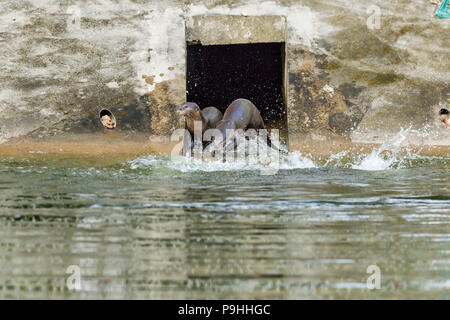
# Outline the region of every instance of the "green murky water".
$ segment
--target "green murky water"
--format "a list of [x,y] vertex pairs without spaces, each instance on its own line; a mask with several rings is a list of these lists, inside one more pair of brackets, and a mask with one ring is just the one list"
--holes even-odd
[[[275,175],[261,175],[258,166],[248,166],[187,162],[175,163],[166,158],[150,156],[102,168],[101,160],[88,162],[77,159],[0,160],[0,298],[113,298],[142,299],[244,298],[255,299],[350,298],[447,298],[450,290],[449,270],[450,266],[450,159],[440,157],[399,159],[376,157],[346,161],[346,157],[315,161],[293,154]],[[369,290],[366,284],[369,265],[379,266],[381,274],[381,289]],[[79,266],[81,281],[79,290],[68,290],[68,266]]]

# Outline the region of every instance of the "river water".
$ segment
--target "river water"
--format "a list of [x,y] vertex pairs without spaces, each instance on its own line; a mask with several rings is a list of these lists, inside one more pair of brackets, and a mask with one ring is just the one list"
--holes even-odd
[[[418,298],[446,299],[450,290],[449,270],[450,266],[450,159],[445,157],[427,157],[408,154],[381,153],[379,149],[368,155],[338,154],[326,159],[314,159],[295,152],[282,158],[276,175],[260,174],[268,163],[238,164],[214,163],[180,158],[177,162],[168,157],[146,156],[131,161],[103,164],[101,158],[89,160],[43,154],[30,159],[2,158],[0,164],[0,298],[75,299],[81,298],[170,299],[241,299]],[[370,268],[379,269],[381,288],[370,290],[367,285]],[[72,281],[77,273],[81,276],[78,288]]]

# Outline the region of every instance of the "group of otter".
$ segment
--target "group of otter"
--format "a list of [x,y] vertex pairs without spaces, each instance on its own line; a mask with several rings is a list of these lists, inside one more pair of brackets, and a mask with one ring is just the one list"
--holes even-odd
[[[205,148],[204,135],[208,129],[217,129],[222,142],[228,141],[227,131],[255,129],[256,130],[265,129],[265,124],[256,106],[250,101],[246,99],[237,99],[230,104],[223,115],[221,111],[214,107],[209,107],[202,109],[195,103],[191,102],[187,102],[180,105],[178,109],[178,114],[185,117],[187,129],[193,138],[194,136],[195,126],[195,122],[201,123],[201,131],[203,146]],[[440,119],[447,128],[450,129],[450,112],[444,108],[439,111]],[[266,136],[268,146],[273,148],[277,151],[281,151],[277,147],[273,146],[270,138]]]
[[[217,129],[220,133],[223,142],[230,138],[227,135],[227,131],[240,129],[244,130],[253,129],[258,130],[265,129],[265,124],[256,106],[250,101],[246,99],[237,99],[230,104],[223,115],[222,115],[221,111],[214,107],[209,107],[202,109],[195,103],[191,102],[187,102],[180,105],[178,109],[178,114],[185,117],[187,129],[190,133],[192,138],[194,135],[194,125],[196,121],[201,122],[202,137],[205,132],[209,129]],[[273,147],[270,139],[266,136],[268,146]]]

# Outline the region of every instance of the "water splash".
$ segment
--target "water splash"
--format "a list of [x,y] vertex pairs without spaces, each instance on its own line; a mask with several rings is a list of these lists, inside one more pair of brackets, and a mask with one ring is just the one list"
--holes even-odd
[[[298,151],[289,152],[285,154],[281,154],[275,158],[258,156],[250,153],[244,159],[234,159],[233,161],[215,160],[208,160],[184,157],[166,157],[146,156],[130,161],[129,160],[130,169],[159,168],[165,168],[182,172],[209,172],[255,170],[276,170],[282,170],[316,168],[344,168],[369,171],[380,171],[385,170],[400,169],[414,166],[425,161],[440,160],[446,161],[446,158],[442,159],[438,157],[430,157],[419,155],[426,143],[428,129],[414,130],[410,127],[406,129],[401,129],[398,133],[378,147],[373,149],[369,154],[363,153],[356,153],[346,150],[331,155],[323,162],[304,155]],[[420,136],[424,138],[421,145],[415,147],[413,152],[408,142],[412,135],[415,137]]]
[[227,161],[217,160],[211,161],[189,157],[168,157],[144,156],[128,162],[131,169],[139,169],[151,167],[156,168],[165,167],[174,170],[184,172],[189,172],[202,171],[206,172],[225,171],[260,170],[266,170],[270,169],[274,170],[283,169],[298,169],[313,168],[318,167],[310,158],[303,156],[298,150],[279,157],[279,161],[274,161],[269,157],[258,157],[254,155],[250,155],[243,159],[235,159],[232,161]]
[[401,148],[401,144],[405,141],[407,135],[406,134],[410,129],[405,130],[402,128],[394,137],[384,143],[378,148],[374,149],[370,154],[351,166],[354,169],[374,171],[379,170],[385,170],[393,167],[394,164],[401,166],[402,159],[399,154]]
[[[424,156],[420,154],[423,149],[429,140],[430,136],[429,131],[429,126],[425,126],[420,130],[415,130],[410,127],[406,129],[402,129],[395,135],[380,146],[372,151],[369,155],[357,156],[356,162],[348,167],[355,169],[372,171],[394,169],[400,169],[409,167],[413,167],[415,163],[439,159],[442,160],[446,160],[439,157],[432,157]],[[416,142],[420,139],[420,144],[417,144],[413,150],[408,142],[412,141]]]

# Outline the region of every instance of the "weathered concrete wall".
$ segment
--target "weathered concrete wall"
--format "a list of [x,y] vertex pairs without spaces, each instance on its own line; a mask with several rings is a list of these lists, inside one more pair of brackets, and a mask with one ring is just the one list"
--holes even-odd
[[[350,136],[353,141],[384,141],[402,128],[410,128],[421,131],[415,135],[411,132],[411,139],[418,143],[429,141],[436,144],[450,144],[450,133],[438,122],[437,113],[440,104],[445,106],[450,97],[449,82],[450,76],[449,41],[437,35],[448,33],[449,20],[436,19],[431,16],[432,6],[425,2],[393,1],[352,1],[352,6],[346,1],[334,1],[331,6],[323,11],[334,30],[318,42],[318,49],[327,55],[322,57],[323,70],[327,75],[326,79],[330,85],[345,96],[348,109],[344,114],[355,120],[359,120],[351,130]],[[377,22],[370,19],[374,11],[366,12],[375,4],[380,10],[379,28],[368,28],[368,23]],[[321,8],[319,1],[311,1],[313,11]]]
[[[2,62],[0,77],[0,142],[12,137],[30,134],[38,137],[60,134],[64,132],[85,132],[101,130],[97,118],[98,112],[103,106],[124,114],[118,120],[118,130],[144,131],[164,135],[168,129],[163,125],[150,126],[151,116],[158,121],[166,112],[166,108],[181,103],[184,90],[182,85],[178,85],[180,92],[169,99],[164,98],[170,91],[153,90],[164,80],[166,88],[174,86],[169,83],[184,74],[184,64],[178,64],[184,52],[169,52],[171,40],[178,41],[178,37],[171,37],[179,28],[184,35],[183,18],[170,20],[173,12],[175,19],[181,8],[169,13],[166,7],[178,7],[178,3],[154,1],[27,1],[14,1],[2,1],[0,8],[0,55]],[[176,122],[173,118],[160,121],[171,122],[171,128]],[[159,18],[167,20],[158,24]]]
[[348,136],[358,125],[363,117],[365,110],[364,106],[356,105],[349,100],[354,98],[362,89],[352,84],[345,84],[336,88],[330,86],[330,77],[327,69],[331,62],[325,54],[314,54],[302,45],[288,45],[288,56],[289,83],[288,94],[289,99],[288,118],[289,131],[291,135],[310,135],[326,137],[330,135]]
[[[16,136],[26,135],[41,136],[100,130],[96,117],[99,109],[104,106],[122,113],[118,121],[118,130],[142,131],[158,135],[167,135],[182,123],[173,110],[185,97],[185,42],[199,37],[208,42],[229,42],[247,37],[249,42],[266,41],[275,34],[287,39],[288,77],[288,118],[291,135],[319,137],[337,136],[359,141],[383,141],[403,128],[411,127],[421,132],[411,139],[421,140],[425,133],[429,143],[450,144],[450,132],[438,123],[437,110],[450,96],[450,69],[448,37],[449,20],[433,19],[428,2],[373,0],[349,1],[345,0],[259,1],[221,0],[200,1],[100,0],[95,1],[3,0],[0,9],[0,56],[2,60],[0,78],[0,142]],[[249,17],[228,33],[216,26],[217,33],[208,32],[213,23],[222,21],[225,26],[235,18],[229,16]],[[286,20],[285,26],[271,32],[264,27],[273,25],[273,20],[258,26],[260,20],[251,16],[265,16]],[[195,29],[197,33],[185,35],[185,26],[197,23],[202,19],[206,26]],[[376,12],[367,9],[380,10],[380,22],[378,27]]]
[[199,42],[203,45],[243,44],[248,43],[286,42],[287,38],[287,25],[285,16],[269,16],[265,15],[261,16],[219,16],[215,15],[211,16],[202,15],[198,16],[187,17],[186,28],[186,42]]

